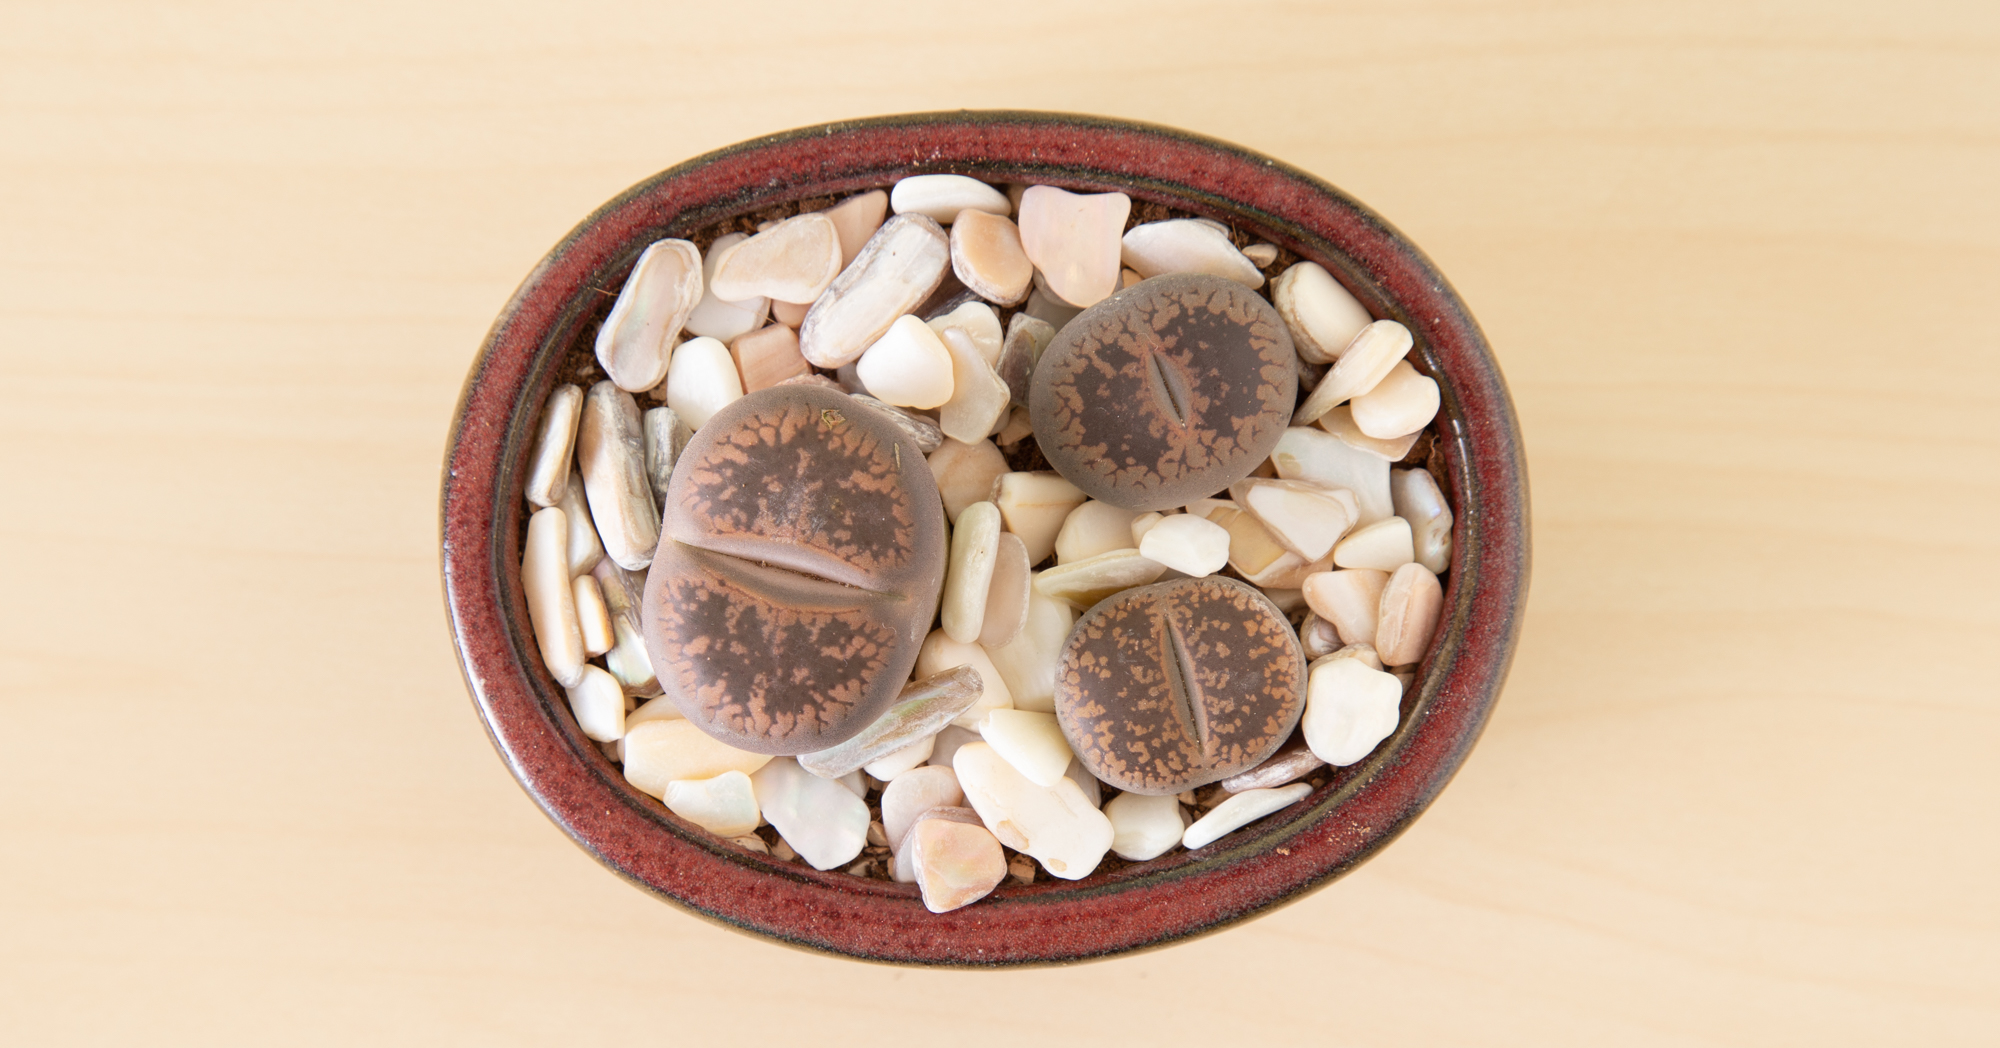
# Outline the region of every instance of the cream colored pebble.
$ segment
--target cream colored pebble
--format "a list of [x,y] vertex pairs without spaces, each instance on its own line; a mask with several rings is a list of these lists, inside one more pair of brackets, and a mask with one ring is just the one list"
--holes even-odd
[[660,696],[648,700],[626,714],[626,728],[628,732],[639,724],[654,720],[678,720],[685,719],[678,706],[670,697]]
[[592,571],[604,556],[604,550],[589,512],[584,492],[584,485],[579,481],[568,485],[558,505],[566,515],[566,559],[569,572],[574,576]]
[[890,207],[897,214],[920,214],[942,224],[951,223],[960,211],[971,209],[998,215],[1008,215],[1013,208],[1004,193],[981,181],[964,175],[941,173],[905,177],[894,184],[890,192]]
[[1009,388],[976,346],[971,335],[960,327],[947,327],[939,337],[950,355],[952,363],[952,389],[950,397],[939,409],[939,427],[945,435],[963,441],[977,441],[990,436],[1007,416],[1012,401]]
[[1264,279],[1257,266],[1232,244],[1226,227],[1220,229],[1200,219],[1170,219],[1133,226],[1124,233],[1121,244],[1121,262],[1143,278],[1180,273],[1198,273],[1227,279],[1253,289],[1263,287]]
[[1307,704],[1300,730],[1313,753],[1333,766],[1348,766],[1361,760],[1397,728],[1403,685],[1394,675],[1370,668],[1359,658],[1329,658],[1320,660],[1308,674]]
[[1039,786],[1052,786],[1061,779],[1074,756],[1061,730],[1055,714],[1014,709],[998,709],[989,714],[982,736],[987,743],[1025,777]]
[[1313,364],[1333,363],[1373,319],[1365,308],[1318,263],[1300,262],[1290,267],[1272,283],[1272,301],[1291,334],[1300,359]]
[[566,559],[567,521],[561,509],[552,507],[538,510],[530,517],[524,544],[522,578],[533,632],[544,663],[553,677],[567,688],[581,681],[586,656]]
[[1440,408],[1440,393],[1437,381],[1417,372],[1407,360],[1399,360],[1383,378],[1367,393],[1354,397],[1349,406],[1354,423],[1364,433],[1381,441],[1411,436],[1430,424]]
[[952,533],[944,587],[940,602],[940,615],[943,631],[956,642],[968,644],[977,641],[980,635],[1001,532],[1001,517],[998,509],[992,502],[978,502],[961,513]]
[[886,783],[897,777],[923,765],[933,754],[936,740],[935,735],[930,735],[865,765],[861,768],[867,775]]
[[585,398],[577,441],[577,458],[591,517],[607,555],[625,569],[640,570],[650,566],[657,544],[660,519],[646,472],[642,422],[635,399],[607,380],[594,385]]
[[1302,649],[1308,661],[1333,653],[1341,647],[1341,640],[1331,620],[1322,617],[1315,611],[1309,610],[1298,629]]
[[1240,828],[1292,805],[1310,795],[1312,787],[1305,783],[1294,783],[1283,787],[1249,790],[1235,794],[1222,801],[1187,828],[1182,839],[1183,846],[1191,850],[1203,847]]
[[1307,560],[1316,560],[1325,556],[1359,519],[1358,501],[1350,490],[1306,481],[1258,478],[1248,478],[1231,486],[1229,490],[1233,500],[1259,520],[1279,543]]
[[979,673],[982,692],[971,706],[952,720],[951,724],[976,731],[981,730],[988,714],[997,709],[1009,709],[1014,707],[1013,697],[1003,677],[985,650],[976,644],[956,642],[941,628],[930,633],[920,647],[915,669],[916,679],[922,679],[961,666],[969,666]]
[[947,330],[957,328],[970,338],[979,355],[988,365],[997,366],[1005,341],[1004,332],[995,309],[985,301],[967,301],[946,314],[924,321],[941,339]]
[[760,813],[750,777],[741,771],[732,770],[711,778],[698,780],[679,780],[668,783],[662,798],[666,807],[675,814],[718,836],[733,837],[749,834],[756,829],[760,821]]
[[1231,535],[1226,529],[1208,520],[1185,514],[1174,514],[1163,518],[1146,532],[1138,547],[1141,556],[1192,577],[1204,577],[1222,569],[1228,562]]
[[955,364],[952,354],[934,331],[913,315],[904,315],[893,322],[882,336],[869,345],[856,364],[856,373],[871,395],[891,405],[924,409],[940,407],[952,398],[954,387]]
[[1068,601],[1047,595],[1034,586],[1036,575],[1030,574],[1026,596],[1027,606],[1024,624],[1015,639],[997,646],[981,644],[1009,690],[1014,708],[1043,712],[1054,712],[1055,676],[1060,654],[1074,622],[1075,614]]
[[1103,807],[1103,812],[1112,823],[1114,834],[1111,851],[1127,861],[1145,861],[1158,857],[1180,844],[1186,827],[1178,800],[1173,795],[1153,796],[1122,792]]
[[1334,435],[1318,428],[1294,426],[1287,429],[1281,436],[1272,454],[1271,462],[1279,478],[1310,481],[1330,487],[1347,489],[1354,494],[1358,512],[1357,525],[1364,526],[1385,519],[1394,513],[1389,487],[1390,463],[1378,454],[1352,447]]
[[991,652],[1012,642],[1026,626],[1030,602],[1031,569],[1024,545],[1015,534],[1002,532],[999,536],[982,624],[976,643]]
[[599,656],[609,651],[617,642],[602,590],[597,580],[589,574],[581,574],[571,580],[585,652],[590,656]]
[[1407,328],[1394,320],[1379,320],[1371,323],[1358,334],[1295,414],[1293,425],[1302,426],[1313,422],[1334,406],[1371,391],[1413,347],[1413,338]]
[[634,694],[649,694],[658,691],[657,679],[646,650],[641,630],[641,605],[645,573],[628,571],[607,558],[600,562],[591,572],[598,580],[612,619],[616,643],[605,656],[605,665],[628,691]]
[[710,336],[727,343],[762,326],[770,310],[770,299],[763,297],[728,302],[715,294],[713,279],[716,264],[724,254],[749,237],[744,233],[730,233],[713,240],[704,258],[703,267],[705,287],[702,297],[685,320],[684,331],[694,336]]
[[1398,438],[1379,440],[1366,434],[1354,423],[1351,403],[1333,407],[1317,420],[1317,425],[1350,447],[1370,453],[1392,463],[1402,460],[1409,452],[1421,435],[1421,429]]
[[1442,612],[1442,588],[1436,576],[1421,564],[1411,563],[1399,567],[1390,577],[1381,597],[1375,646],[1384,664],[1397,667],[1411,665],[1420,661],[1428,648]]
[[[817,367],[834,370],[856,360],[900,318],[920,306],[941,281],[949,265],[948,239],[943,229],[930,219],[915,215],[898,215],[883,224],[808,310],[799,327],[801,353]],[[774,303],[774,314],[784,314]]]
[[842,252],[837,228],[825,214],[815,212],[793,216],[717,254],[711,289],[724,301],[741,301],[760,297],[792,303],[814,302],[842,269]]
[[1392,470],[1391,491],[1395,512],[1411,524],[1416,561],[1435,574],[1442,574],[1450,565],[1453,515],[1437,482],[1426,469]]
[[531,454],[524,494],[530,503],[540,508],[557,505],[568,488],[575,439],[583,401],[583,390],[575,385],[562,385],[552,392],[545,404],[535,447]]
[[1346,645],[1373,644],[1376,634],[1381,596],[1389,578],[1388,572],[1369,569],[1350,569],[1313,574],[1306,579],[1302,588],[1308,604],[1316,615],[1332,624],[1340,640]]
[[1062,565],[1039,572],[1034,582],[1035,588],[1047,597],[1065,601],[1080,610],[1085,610],[1102,599],[1123,590],[1153,582],[1166,570],[1165,566],[1144,556],[1136,548],[1112,551],[1066,565]]
[[1066,517],[1054,543],[1054,549],[1058,564],[1070,563],[1116,549],[1135,548],[1137,543],[1132,533],[1132,523],[1140,514],[1096,499],[1081,504]]
[[677,348],[667,376],[667,404],[690,430],[699,430],[713,414],[741,397],[744,392],[735,359],[725,344],[716,339],[704,336],[689,340]]
[[1001,474],[994,482],[992,501],[998,506],[1008,531],[1019,536],[1025,547],[1031,564],[1038,564],[1052,553],[1056,538],[1069,514],[1087,499],[1083,492],[1055,472],[1010,472]]
[[622,738],[627,731],[625,701],[622,686],[609,672],[595,665],[585,664],[577,684],[565,688],[568,702],[580,728],[587,737],[599,742],[611,742]]
[[1053,186],[1030,186],[1023,194],[1017,218],[1025,253],[1046,281],[1049,292],[1069,306],[1089,307],[1111,294],[1120,285],[1122,237],[1131,206],[1130,198],[1123,193],[1075,194]]
[[[841,268],[852,263],[862,248],[883,223],[888,211],[888,194],[881,190],[871,190],[848,198],[822,212],[835,225],[842,252]],[[799,320],[803,320],[804,306],[797,308]],[[792,321],[789,326],[797,327],[798,321]]]
[[995,481],[1010,470],[1005,457],[990,440],[963,442],[946,437],[936,451],[927,456],[927,462],[940,493],[947,518],[955,524],[965,507],[979,501],[989,501]]
[[1024,301],[1032,284],[1033,268],[1022,246],[1018,227],[1007,217],[970,209],[961,212],[954,222],[950,234],[950,251],[954,272],[969,289],[987,300],[1005,305],[1014,305]]
[[595,355],[611,381],[627,392],[642,392],[656,387],[668,371],[676,337],[703,294],[702,261],[692,242],[670,238],[652,244],[641,254],[595,338]]
[[1333,549],[1333,564],[1343,568],[1368,568],[1384,571],[1392,571],[1414,560],[1413,534],[1408,522],[1399,517],[1392,517],[1353,531]]
[[678,780],[709,779],[731,770],[752,774],[772,760],[771,756],[738,750],[710,737],[695,724],[687,720],[657,719],[627,726],[624,738],[624,777],[636,788],[656,798],[662,797],[669,783]]

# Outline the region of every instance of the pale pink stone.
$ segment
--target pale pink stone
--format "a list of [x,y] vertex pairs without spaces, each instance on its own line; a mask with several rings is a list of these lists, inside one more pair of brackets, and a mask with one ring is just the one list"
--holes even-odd
[[[889,199],[887,191],[873,190],[849,198],[822,212],[835,225],[841,249],[841,267],[850,264],[867,241],[882,224],[887,214]],[[795,306],[801,319],[804,312],[804,306]]]
[[811,368],[799,351],[797,334],[783,324],[772,324],[738,337],[728,346],[736,363],[744,392],[753,392],[811,372]]
[[950,232],[951,259],[955,274],[965,286],[988,301],[1004,305],[1015,305],[1025,300],[1032,281],[1033,267],[1024,251],[1018,227],[1007,217],[968,209],[957,217]]
[[1071,306],[1087,307],[1109,296],[1118,288],[1121,270],[1122,235],[1132,202],[1124,193],[1076,194],[1051,186],[1032,186],[1023,193],[1018,224],[1025,253],[1045,278],[1050,292]]
[[770,303],[771,317],[779,323],[795,330],[800,327],[810,308],[810,304],[803,304],[774,301]]
[[922,820],[913,829],[906,847],[912,854],[912,866],[926,906],[932,913],[944,913],[963,907],[989,894],[1006,877],[1007,865],[999,840],[983,826],[935,818]]

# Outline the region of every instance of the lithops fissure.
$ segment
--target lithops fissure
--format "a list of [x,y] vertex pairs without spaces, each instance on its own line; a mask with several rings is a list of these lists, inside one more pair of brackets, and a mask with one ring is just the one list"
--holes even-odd
[[862,409],[843,393],[809,385],[773,386],[746,396],[718,412],[692,439],[676,465],[668,492],[662,539],[648,578],[643,617],[647,646],[662,687],[686,716],[718,739],[752,752],[788,755],[824,750],[859,732],[881,715],[907,681],[936,610],[945,557],[944,511],[934,482],[915,441],[877,412]]
[[1094,498],[1140,512],[1177,506],[1213,494],[1248,475],[1269,456],[1290,419],[1296,398],[1297,374],[1291,339],[1275,309],[1257,293],[1231,280],[1200,274],[1177,274],[1141,281],[1085,311],[1057,334],[1034,368],[1028,400],[1034,427],[1044,455],[1061,475]]
[[1057,667],[1055,705],[1062,730],[1087,770],[1101,780],[1128,792],[1152,795],[1179,793],[1252,768],[1270,757],[1297,725],[1305,704],[1306,665],[1296,636],[1282,613],[1257,590],[1231,578],[1181,579],[1127,591],[1098,603],[1072,630]]

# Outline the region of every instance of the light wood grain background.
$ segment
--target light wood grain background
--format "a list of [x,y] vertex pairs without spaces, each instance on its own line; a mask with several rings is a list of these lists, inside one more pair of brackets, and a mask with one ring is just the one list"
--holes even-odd
[[[5,3],[0,15],[0,706],[0,1039],[11,1044],[1083,1044],[1964,1045],[2000,1043],[2000,692],[1993,671],[2000,597],[2000,5],[1906,2],[941,3],[898,8],[818,3]],[[435,503],[443,438],[463,373],[489,321],[539,256],[594,206],[659,168],[732,141],[825,119],[958,106],[1051,108],[1153,120],[1236,141],[1319,173],[1388,215],[1448,272],[1497,346],[1526,426],[1535,501],[1536,575],[1525,635],[1503,703],[1459,779],[1401,841],[1349,878],[1279,913],[1187,946],[1073,970],[901,972],[788,951],[704,924],[625,885],[568,842],[511,781],[479,728],[454,665],[437,585]]]

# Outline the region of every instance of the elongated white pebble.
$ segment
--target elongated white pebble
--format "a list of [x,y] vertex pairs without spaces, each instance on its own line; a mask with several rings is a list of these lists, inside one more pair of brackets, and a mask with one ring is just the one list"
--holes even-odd
[[583,482],[570,483],[558,504],[566,516],[566,557],[568,569],[573,576],[592,571],[604,557],[604,550],[588,508]]
[[998,646],[981,645],[1011,693],[1013,708],[1053,713],[1055,678],[1059,657],[1076,616],[1068,602],[1045,594],[1034,588],[1032,573],[1028,578],[1026,616],[1020,632],[1013,640]]
[[[801,354],[818,368],[836,369],[856,360],[900,318],[918,307],[936,289],[950,265],[947,233],[935,222],[919,215],[897,215],[881,226],[806,313],[799,328]],[[774,304],[774,313],[783,314]]]
[[523,557],[522,578],[533,631],[545,665],[560,684],[570,688],[581,680],[586,657],[566,559],[567,521],[561,509],[552,507],[536,511],[529,519]]
[[760,822],[760,812],[750,777],[743,772],[731,770],[713,778],[698,780],[679,780],[668,783],[662,799],[666,807],[675,814],[718,836],[734,837],[752,833]]
[[827,870],[852,862],[865,845],[870,816],[866,803],[842,782],[815,777],[786,756],[772,759],[750,775],[760,812],[799,856],[816,869]]
[[981,742],[961,746],[954,755],[954,768],[969,803],[986,826],[1005,845],[1032,856],[1054,877],[1076,880],[1094,871],[1111,845],[1114,833],[1109,819],[1088,801],[1076,783],[1060,775],[1052,786],[1039,786],[1020,773],[988,744]]
[[1383,591],[1378,618],[1375,646],[1384,665],[1399,667],[1411,665],[1420,661],[1427,650],[1442,612],[1442,589],[1437,577],[1421,564],[1411,563],[1399,567],[1391,576]]
[[1349,406],[1354,423],[1364,433],[1381,441],[1411,436],[1429,425],[1440,408],[1440,390],[1435,380],[1416,371],[1407,360],[1399,360],[1372,390],[1354,398]]
[[1412,530],[1416,561],[1435,574],[1441,574],[1449,567],[1451,554],[1451,534],[1454,518],[1438,484],[1427,470],[1419,468],[1407,470],[1393,470],[1391,476],[1391,494],[1396,514],[1409,522]]
[[1394,320],[1377,320],[1365,327],[1343,352],[1338,360],[1295,413],[1293,426],[1303,426],[1313,422],[1336,405],[1370,392],[1413,347],[1413,338],[1407,328]]
[[1191,850],[1203,847],[1233,831],[1300,801],[1312,793],[1312,787],[1305,783],[1295,783],[1284,787],[1250,790],[1230,796],[1189,826],[1183,835],[1182,844]]
[[1164,854],[1182,841],[1185,829],[1179,802],[1174,795],[1151,796],[1123,792],[1103,807],[1103,811],[1112,823],[1114,834],[1111,852],[1129,861],[1146,861]]
[[1397,728],[1403,685],[1394,675],[1371,668],[1358,658],[1335,658],[1330,656],[1317,662],[1308,675],[1307,706],[1301,721],[1301,731],[1313,753],[1334,766],[1348,766],[1361,760]]
[[971,335],[960,327],[948,327],[938,336],[952,359],[952,393],[939,410],[939,426],[944,435],[965,442],[981,440],[992,434],[1007,415],[1011,404],[1011,393],[990,362],[982,356]]
[[576,605],[580,629],[586,654],[593,657],[605,654],[616,644],[615,634],[603,592],[597,579],[588,574],[581,574],[572,579],[573,594]]
[[950,551],[940,607],[941,626],[948,637],[960,643],[969,644],[979,640],[1001,532],[1001,516],[994,503],[982,501],[967,507],[960,515],[952,531]]
[[[954,360],[950,351],[933,331],[920,319],[911,314],[896,319],[881,336],[869,345],[856,364],[856,374],[871,395],[891,405],[924,409],[936,408],[950,401],[954,387]],[[984,439],[982,432],[974,440]]]
[[924,765],[935,750],[935,734],[924,737],[909,745],[865,765],[862,770],[869,776],[887,783],[912,770]]
[[942,224],[951,223],[960,211],[970,209],[997,215],[1008,215],[1012,209],[1006,194],[969,176],[954,174],[927,174],[906,177],[895,183],[890,192],[890,207],[897,214],[912,213],[922,215]]
[[1290,267],[1272,283],[1272,301],[1292,336],[1295,348],[1302,360],[1312,364],[1333,363],[1373,319],[1363,306],[1318,263],[1300,262]]
[[545,405],[524,488],[524,495],[530,503],[541,508],[557,505],[568,486],[575,438],[583,400],[583,391],[577,385],[562,385],[552,392]]
[[1222,527],[1208,520],[1185,514],[1174,514],[1163,518],[1147,531],[1139,543],[1138,550],[1143,557],[1192,577],[1204,577],[1222,569],[1228,561],[1231,534]]
[[650,566],[658,540],[660,517],[645,470],[642,421],[633,396],[607,381],[595,384],[585,398],[577,441],[577,456],[592,519],[607,555],[625,569],[640,570]]
[[1044,596],[1065,601],[1080,610],[1086,609],[1106,597],[1126,589],[1155,582],[1166,570],[1165,566],[1144,556],[1136,549],[1113,550],[1081,561],[1044,570],[1036,575],[1033,585]]
[[626,714],[626,728],[628,732],[639,724],[654,720],[678,720],[685,719],[678,706],[669,696],[659,696],[648,700]]
[[1024,545],[1015,534],[1002,532],[999,536],[981,627],[976,642],[990,653],[1012,642],[1025,629],[1029,608],[1031,571]]
[[657,678],[644,644],[641,628],[640,604],[644,586],[644,573],[628,571],[607,558],[600,561],[592,573],[598,580],[612,619],[616,643],[605,656],[606,666],[628,691],[637,694],[649,694],[658,691]]
[[1355,530],[1333,548],[1333,563],[1343,568],[1367,568],[1384,571],[1392,571],[1414,560],[1413,535],[1408,522],[1399,517],[1391,517]]
[[1144,278],[1177,273],[1198,273],[1224,278],[1254,289],[1262,287],[1265,279],[1257,266],[1232,244],[1227,230],[1200,219],[1171,219],[1134,226],[1122,236],[1121,261]]
[[713,414],[743,396],[743,390],[735,362],[726,345],[716,339],[699,336],[684,343],[676,349],[673,362],[667,376],[667,403],[690,430],[699,430]]
[[1363,644],[1372,645],[1375,639],[1381,596],[1389,578],[1388,572],[1372,569],[1346,569],[1336,571],[1315,573],[1305,578],[1302,588],[1306,601],[1316,615],[1332,624],[1341,642],[1347,645]]
[[640,256],[595,339],[595,354],[611,381],[626,392],[642,392],[654,388],[667,373],[675,339],[703,292],[702,261],[696,247],[686,240],[668,239],[651,244]]
[[624,696],[622,685],[609,673],[596,665],[585,664],[577,684],[565,688],[572,712],[584,734],[596,742],[610,742],[622,738],[626,732]]
[[1039,786],[1053,786],[1058,779],[1062,779],[1074,755],[1063,735],[1055,714],[998,708],[990,713],[982,733],[985,741],[1021,774]]

